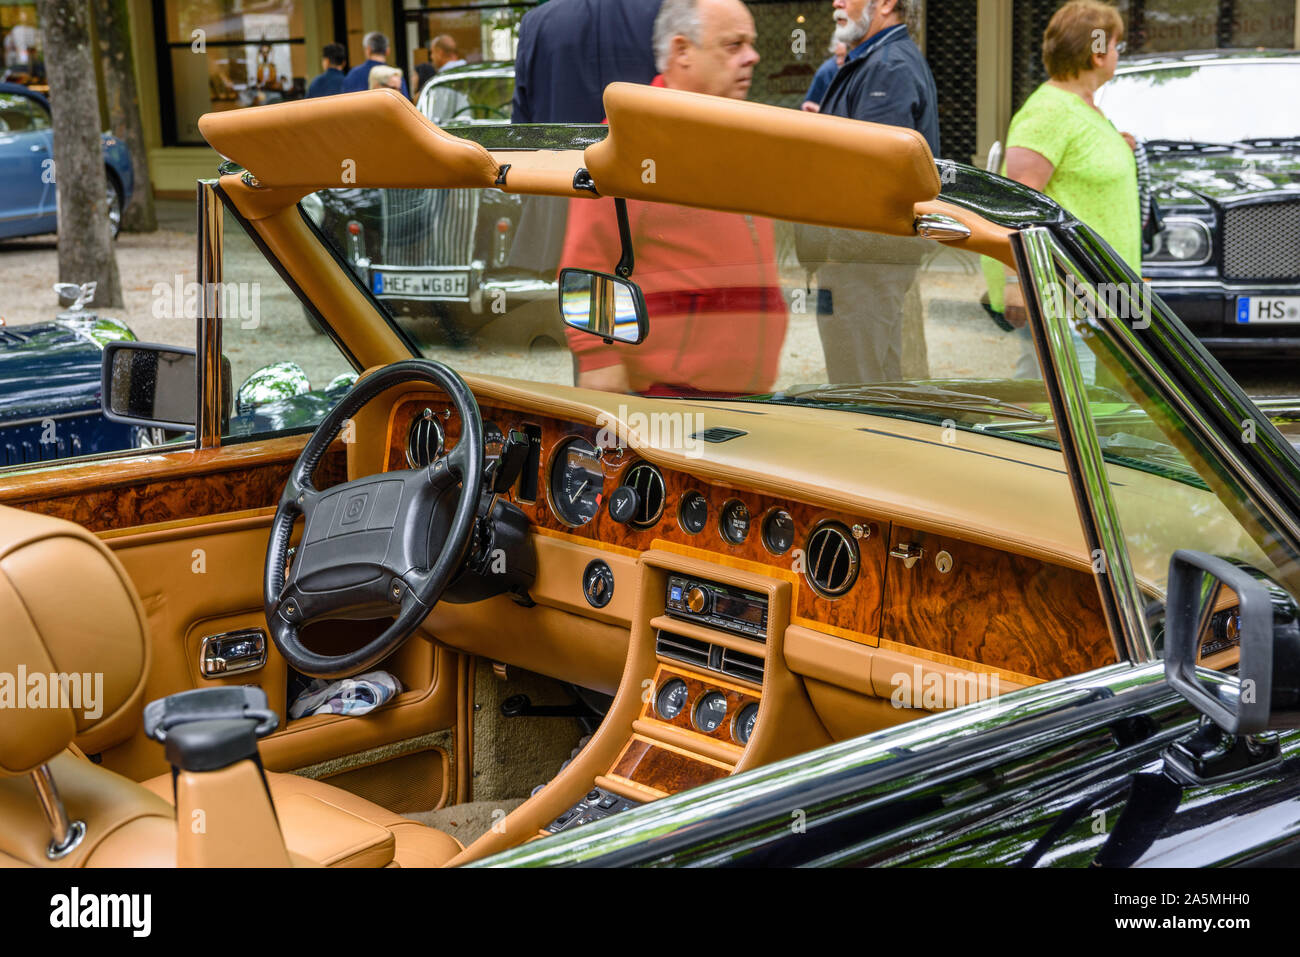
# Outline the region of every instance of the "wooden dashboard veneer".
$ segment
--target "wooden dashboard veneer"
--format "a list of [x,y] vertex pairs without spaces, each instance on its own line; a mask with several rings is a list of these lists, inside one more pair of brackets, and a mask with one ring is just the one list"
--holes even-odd
[[[598,428],[502,406],[483,406],[482,417],[506,431],[529,423],[542,431],[537,502],[518,501],[515,490],[508,494],[539,533],[633,556],[656,549],[788,582],[791,588],[790,622],[873,647],[883,644],[941,656],[943,661],[1009,672],[1028,679],[1046,680],[1079,673],[1118,660],[1109,636],[1094,581],[1087,572],[900,526],[880,516],[856,515],[772,497],[741,488],[712,484],[675,469],[660,469],[665,485],[665,506],[657,523],[643,530],[615,522],[604,507],[584,527],[569,527],[554,514],[547,501],[548,474],[557,448],[571,436],[597,441]],[[830,520],[861,531],[859,574],[845,596],[830,600],[813,591],[802,573],[803,547],[814,527]],[[420,391],[395,400],[388,425],[386,460],[388,469],[407,468],[405,448],[409,425],[428,408],[444,423],[448,448],[459,438],[460,424],[444,395]],[[785,555],[773,555],[762,542],[761,527],[764,516],[777,507],[789,512],[795,524],[795,544]],[[733,498],[745,502],[751,517],[750,535],[738,546],[722,539],[718,524],[722,506]],[[708,502],[708,520],[702,532],[690,535],[679,525],[678,508],[685,494],[698,491]],[[602,502],[608,499],[637,457],[628,452],[605,463]],[[907,542],[923,549],[922,558],[910,568],[889,553]],[[952,559],[951,571],[941,572],[934,561],[942,550]]]
[[[895,527],[893,548],[905,543],[922,548],[922,557],[909,569],[898,558],[889,560],[881,636],[902,644],[1047,680],[1074,675],[1114,662],[1117,654],[1104,622],[1099,595],[1090,575],[1005,552],[900,527]],[[947,552],[952,565],[947,573],[940,570],[935,559],[940,552]]]

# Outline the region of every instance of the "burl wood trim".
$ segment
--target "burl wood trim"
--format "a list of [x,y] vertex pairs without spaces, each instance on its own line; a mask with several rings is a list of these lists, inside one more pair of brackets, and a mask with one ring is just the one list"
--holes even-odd
[[[890,558],[886,578],[882,637],[905,645],[1045,680],[1077,674],[1117,661],[1117,654],[1106,627],[1095,582],[1085,573],[991,548],[895,526],[893,546],[908,542],[924,548],[923,557],[909,570],[900,559]],[[947,550],[953,561],[951,572],[941,573],[935,565],[938,552]]]
[[[549,471],[558,446],[569,437],[582,437],[594,443],[600,430],[507,406],[485,405],[480,408],[483,421],[491,421],[504,430],[530,423],[542,429],[538,501],[532,504],[518,500],[513,489],[508,497],[522,509],[537,530],[571,536],[573,540],[638,553],[657,547],[791,581],[793,587],[792,617],[863,643],[874,644],[880,626],[885,564],[890,522],[877,516],[855,515],[782,499],[734,486],[714,484],[680,471],[661,468],[667,497],[660,520],[650,528],[638,529],[615,522],[603,507],[589,524],[575,528],[556,517],[548,502]],[[816,595],[795,565],[813,527],[831,519],[851,529],[857,523],[868,532],[859,542],[860,566],[858,580],[847,595],[833,600]],[[439,415],[448,449],[459,439],[460,421],[444,395],[436,392],[413,393],[396,403],[387,430],[387,469],[407,469],[405,442],[411,421],[427,407]],[[761,520],[775,508],[784,508],[795,521],[795,543],[789,552],[777,557],[761,541]],[[737,546],[721,538],[718,522],[721,507],[732,498],[744,502],[751,514],[751,530],[745,542]],[[690,535],[678,523],[678,507],[689,491],[698,491],[708,500],[709,514],[705,529]],[[626,451],[620,460],[607,462],[601,502],[605,502],[638,457]]]
[[673,794],[728,776],[732,769],[723,763],[691,754],[683,750],[639,736],[633,736],[609,773],[610,777],[621,779],[652,789],[666,795]]
[[[204,450],[186,450],[89,464],[0,477],[0,503],[74,522],[94,532],[119,531],[195,518],[276,506],[292,466],[309,437],[302,435]],[[326,488],[346,480],[346,450],[337,443],[323,458],[314,476],[317,488]]]
[[[643,705],[641,719],[653,725],[663,725],[734,747],[737,751],[737,759],[744,746],[733,735],[734,722],[741,710],[749,704],[759,704],[760,696],[713,677],[704,678],[686,670],[660,664],[656,670],[651,698]],[[710,691],[719,691],[725,695],[727,702],[727,714],[722,724],[710,734],[696,727],[693,718],[694,709],[701,696]],[[660,690],[673,679],[681,679],[687,684],[689,702],[674,719],[665,719],[657,712],[656,703]]]

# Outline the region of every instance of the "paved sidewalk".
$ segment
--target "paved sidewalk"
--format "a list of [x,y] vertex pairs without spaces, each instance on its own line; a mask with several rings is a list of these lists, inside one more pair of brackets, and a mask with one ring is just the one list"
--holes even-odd
[[[196,217],[194,201],[162,200],[158,202],[159,230],[151,234],[122,233],[115,244],[125,306],[117,309],[89,307],[99,314],[124,320],[142,339],[148,338],[153,304],[152,291],[155,283],[179,274],[185,282],[194,281],[196,258]],[[54,234],[0,241],[0,316],[8,326],[52,319],[61,310],[52,286],[58,279],[57,248]],[[174,327],[161,341],[176,337],[177,331]]]

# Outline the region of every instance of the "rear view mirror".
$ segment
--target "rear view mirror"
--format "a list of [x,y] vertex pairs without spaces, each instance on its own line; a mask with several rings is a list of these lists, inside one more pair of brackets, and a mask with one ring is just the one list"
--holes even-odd
[[[1268,730],[1300,727],[1300,624],[1294,603],[1286,592],[1247,569],[1201,552],[1178,550],[1171,558],[1166,616],[1166,674],[1169,684],[1227,734],[1252,735]],[[1197,660],[1221,657],[1235,645],[1239,650],[1236,682],[1217,672],[1197,667]]]
[[169,345],[119,341],[105,344],[102,359],[102,384],[101,403],[105,417],[111,421],[181,431],[191,430],[195,427],[197,391],[195,351]]
[[601,337],[608,343],[638,344],[648,336],[648,315],[643,294],[638,286],[631,280],[583,269],[567,268],[560,271],[558,285],[561,311],[564,323],[572,328]]

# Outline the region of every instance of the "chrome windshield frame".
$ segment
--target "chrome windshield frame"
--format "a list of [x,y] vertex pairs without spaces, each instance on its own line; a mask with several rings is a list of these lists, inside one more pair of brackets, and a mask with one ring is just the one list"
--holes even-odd
[[1157,657],[1145,612],[1145,602],[1130,560],[1117,504],[1112,494],[1105,459],[1093,424],[1086,384],[1073,343],[1073,327],[1061,304],[1068,302],[1055,268],[1062,252],[1046,227],[1035,227],[1017,232],[1012,239],[1025,289],[1040,363],[1045,372],[1045,383],[1058,422],[1062,451],[1080,514],[1107,622],[1119,656],[1132,662],[1145,663]]
[[[1026,281],[1026,293],[1040,361],[1050,372],[1047,384],[1063,428],[1062,443],[1090,549],[1101,549],[1103,560],[1093,562],[1112,634],[1123,638],[1121,652],[1137,663],[1157,656],[1144,609],[1145,600],[1136,580],[1088,403],[1071,333],[1104,337],[1149,383],[1255,511],[1264,516],[1283,538],[1275,546],[1300,557],[1300,515],[1272,487],[1280,474],[1284,481],[1289,471],[1300,477],[1296,457],[1265,414],[1228,381],[1210,381],[1221,369],[1203,349],[1185,350],[1177,321],[1158,297],[1113,259],[1113,253],[1091,235],[1078,237],[1098,247],[1097,275],[1088,274],[1049,227],[1035,227],[1019,231],[1011,240]],[[1143,316],[1143,322],[1122,319],[1109,308],[1110,298],[1097,295],[1096,285],[1113,279],[1123,290],[1141,289],[1138,302],[1126,291],[1131,314]],[[1073,320],[1064,306],[1072,302],[1062,276],[1099,306]],[[1258,437],[1252,448],[1239,447],[1225,429],[1225,420]],[[1169,355],[1163,360],[1153,345]]]

